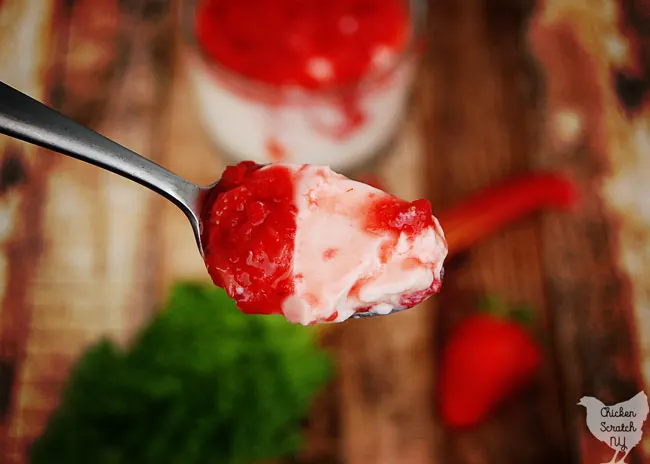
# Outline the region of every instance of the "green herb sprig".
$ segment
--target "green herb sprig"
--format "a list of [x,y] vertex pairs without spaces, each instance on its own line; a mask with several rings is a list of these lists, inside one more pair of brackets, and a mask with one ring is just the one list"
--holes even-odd
[[182,283],[175,286],[166,305],[139,334],[127,350],[121,350],[111,341],[103,340],[86,351],[71,372],[58,409],[51,417],[44,434],[34,443],[31,452],[31,464],[149,464],[177,463],[190,464],[240,464],[282,457],[294,453],[301,444],[301,424],[315,395],[329,379],[332,368],[329,356],[317,346],[313,329],[288,323],[282,316],[253,316],[242,314],[222,290],[208,285]]

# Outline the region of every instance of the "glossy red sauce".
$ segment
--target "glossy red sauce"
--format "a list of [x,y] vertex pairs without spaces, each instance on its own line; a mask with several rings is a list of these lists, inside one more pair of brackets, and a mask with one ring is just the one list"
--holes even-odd
[[[380,258],[384,263],[388,261],[396,248],[400,234],[404,234],[408,237],[413,238],[430,228],[436,228],[434,221],[430,202],[424,199],[420,199],[413,202],[408,202],[395,197],[389,197],[375,202],[369,213],[367,227],[370,232],[391,236],[394,240],[389,240],[384,243],[380,251]],[[400,305],[404,308],[409,308],[418,304],[440,290],[442,283],[441,279],[434,279],[430,287],[424,290],[404,295],[400,300]],[[421,266],[425,264],[414,258],[413,266]]]
[[400,54],[406,46],[410,35],[407,2],[403,0],[202,0],[197,8],[196,33],[199,43],[210,58],[240,75],[268,84],[316,89],[324,86],[354,84],[377,67],[390,62],[391,54]]
[[215,284],[225,289],[229,296],[235,300],[242,311],[251,314],[282,314],[281,306],[284,299],[293,292],[292,263],[296,225],[292,173],[284,166],[270,166],[263,170],[254,162],[245,162],[227,168],[218,184],[213,190],[204,218],[204,233],[202,237],[206,267]]
[[366,227],[370,232],[382,234],[386,233],[390,233],[397,237],[400,233],[404,233],[411,238],[418,235],[428,228],[435,227],[431,205],[426,199],[420,199],[413,202],[409,202],[393,197],[387,197],[383,199],[375,201],[369,213],[368,220]]

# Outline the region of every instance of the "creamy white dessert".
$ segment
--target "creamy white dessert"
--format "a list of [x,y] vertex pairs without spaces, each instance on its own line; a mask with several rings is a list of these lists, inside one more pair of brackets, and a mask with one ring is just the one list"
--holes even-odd
[[[443,232],[436,218],[432,216],[432,224],[410,237],[405,231],[395,235],[393,230],[380,233],[368,230],[368,216],[373,205],[378,201],[395,198],[389,194],[365,184],[351,180],[323,166],[291,166],[296,171],[295,202],[297,207],[295,243],[293,261],[295,293],[286,299],[283,305],[284,316],[290,321],[306,325],[319,321],[342,322],[362,310],[383,315],[404,307],[404,296],[426,291],[440,281],[443,262],[447,254],[447,248]],[[394,251],[385,262],[382,257],[390,249]]]

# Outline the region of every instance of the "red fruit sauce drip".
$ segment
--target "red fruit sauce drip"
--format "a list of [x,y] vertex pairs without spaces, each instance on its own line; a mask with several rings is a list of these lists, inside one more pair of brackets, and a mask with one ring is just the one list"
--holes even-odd
[[266,145],[266,150],[270,160],[273,162],[281,162],[285,160],[287,155],[287,152],[284,146],[275,138],[268,138]]
[[243,162],[235,166],[228,167],[208,198],[203,220],[205,225],[202,238],[206,267],[215,284],[225,289],[228,295],[235,300],[242,311],[251,314],[282,314],[281,306],[284,299],[293,292],[292,263],[296,230],[296,208],[294,204],[294,188],[292,174],[286,167],[274,165],[262,170],[260,165],[252,162]]
[[367,230],[373,233],[383,234],[390,233],[397,237],[401,233],[405,233],[408,237],[413,237],[418,235],[428,228],[435,227],[431,205],[428,200],[420,199],[413,202],[409,202],[393,197],[388,197],[374,202],[369,213],[368,222],[366,226]]
[[[383,262],[387,262],[394,251],[401,233],[405,234],[408,238],[413,238],[429,228],[437,229],[434,221],[430,202],[424,199],[420,199],[413,202],[409,202],[393,197],[389,197],[375,202],[370,211],[366,227],[369,232],[390,235],[394,238],[382,248],[380,258]],[[434,279],[430,287],[424,290],[401,296],[400,305],[404,308],[409,308],[418,304],[441,289],[441,279]]]
[[400,300],[400,305],[404,308],[410,308],[420,303],[430,297],[430,296],[439,292],[441,288],[442,284],[442,278],[434,278],[434,279],[430,287],[424,290],[405,295],[404,294]]

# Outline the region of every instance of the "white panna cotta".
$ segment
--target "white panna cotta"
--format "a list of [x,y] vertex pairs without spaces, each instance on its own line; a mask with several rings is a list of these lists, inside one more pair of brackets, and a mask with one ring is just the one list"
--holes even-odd
[[376,213],[375,206],[379,203],[396,201],[393,196],[368,185],[351,180],[322,166],[291,166],[296,172],[295,197],[296,213],[296,232],[293,258],[294,292],[283,304],[284,315],[290,321],[306,325],[319,321],[341,322],[360,312],[384,314],[416,304],[408,297],[429,292],[427,296],[437,291],[441,280],[443,262],[447,254],[447,248],[443,232],[436,218],[431,215],[429,224],[412,235],[405,231],[369,227],[373,220],[370,216]]
[[204,63],[195,60],[189,72],[203,126],[216,145],[223,148],[234,161],[252,160],[260,163],[283,162],[302,164],[326,164],[338,171],[344,171],[367,163],[392,140],[405,117],[406,106],[412,79],[412,64],[405,62],[381,83],[370,83],[367,88],[354,97],[359,112],[363,113],[363,119],[358,127],[352,127],[342,99],[295,91],[293,98],[297,101],[274,104],[240,93],[214,76]]

